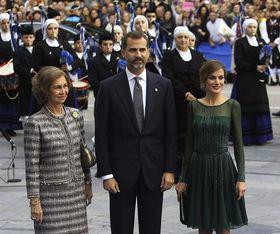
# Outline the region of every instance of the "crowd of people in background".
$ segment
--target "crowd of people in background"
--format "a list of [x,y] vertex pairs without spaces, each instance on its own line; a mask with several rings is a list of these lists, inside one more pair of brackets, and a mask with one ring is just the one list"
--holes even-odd
[[[111,76],[124,69],[125,63],[122,58],[121,47],[123,37],[130,31],[143,31],[149,36],[151,55],[146,65],[147,69],[155,73],[166,76],[175,75],[168,67],[170,63],[165,61],[172,58],[168,54],[177,47],[175,28],[179,26],[187,28],[192,54],[202,43],[206,43],[213,48],[226,43],[231,45],[233,52],[240,53],[239,47],[234,49],[236,41],[247,34],[243,24],[246,19],[254,19],[256,23],[256,36],[261,46],[269,45],[272,51],[270,57],[266,60],[264,68],[261,72],[266,74],[265,83],[272,85],[279,85],[280,71],[280,40],[279,36],[280,28],[280,20],[279,1],[275,0],[259,1],[261,0],[243,1],[232,0],[214,1],[205,0],[183,1],[136,1],[130,2],[105,0],[101,2],[93,1],[85,2],[80,0],[72,1],[16,0],[12,1],[0,0],[1,26],[0,60],[1,66],[13,60],[15,73],[20,76],[19,83],[20,116],[26,116],[40,109],[34,97],[31,97],[31,82],[22,82],[27,77],[31,78],[44,66],[54,66],[59,67],[68,72],[73,81],[76,81],[77,90],[82,92],[85,87],[84,81],[89,82],[93,89],[96,97],[100,81]],[[41,28],[35,32],[29,32],[29,36],[34,33],[35,39],[31,38],[31,42],[26,42],[29,52],[34,56],[29,58],[29,62],[20,60],[20,52],[13,45],[9,45],[13,39],[13,33],[9,33],[11,20],[18,24],[25,22],[41,22]],[[15,135],[14,130],[21,129],[17,121],[16,93],[11,89],[7,98],[1,91],[1,129],[6,131],[10,136]],[[69,24],[75,27],[80,23],[99,32],[97,41],[94,37],[94,44],[86,53],[85,42],[81,35],[77,34],[74,40],[74,45],[70,45],[65,38],[65,32],[59,30],[59,24]],[[82,106],[85,110],[88,104],[83,98],[76,100],[71,90],[66,103],[74,107]],[[231,73],[234,78],[240,70],[239,61],[245,60],[241,59],[233,59]],[[60,50],[68,51],[72,57],[61,66]],[[179,75],[184,76],[188,80],[183,73],[197,73],[200,66],[194,71],[179,69]],[[20,68],[27,62],[30,70],[24,73]],[[245,85],[235,80],[238,85],[234,85],[234,89],[238,86],[237,91]],[[24,36],[26,30],[22,26],[19,33]],[[279,117],[280,111],[272,114]],[[200,64],[197,59],[193,59],[196,64]],[[12,125],[4,122],[12,120]],[[21,38],[21,44],[26,43]],[[259,62],[257,57],[253,62]],[[255,53],[256,58],[260,50]],[[178,69],[171,68],[178,73]],[[73,76],[79,76],[76,80]]]
[[[248,224],[243,196],[246,190],[243,145],[261,145],[273,139],[273,133],[266,85],[280,85],[280,4],[278,0],[174,0],[92,1],[0,0],[0,130],[6,138],[15,136],[24,122],[27,186],[28,198],[30,198],[31,214],[38,234],[63,228],[69,232],[78,227],[81,233],[87,233],[86,206],[92,201],[91,178],[89,170],[82,170],[79,160],[80,141],[84,140],[83,119],[77,109],[86,110],[88,105],[88,89],[93,89],[95,100],[96,146],[98,161],[98,176],[102,177],[104,188],[110,192],[112,232],[117,233],[129,233],[133,230],[135,199],[139,199],[140,213],[140,229],[160,233],[162,198],[162,192],[171,188],[174,183],[179,182],[176,188],[181,206],[181,222],[190,227],[199,228],[201,233],[229,233],[229,229]],[[198,49],[205,43],[213,50],[226,43],[232,50],[232,68],[228,70],[220,61],[208,61]],[[228,71],[233,78],[232,100],[221,94]],[[227,146],[229,140],[234,142],[237,173],[232,162]],[[63,24],[73,28],[76,34],[71,43],[66,31],[60,29]],[[194,213],[193,204],[203,204],[207,214]],[[218,204],[203,202],[218,194],[224,198]],[[64,211],[63,217],[57,217],[51,212],[58,208]],[[211,210],[216,210],[215,204],[224,211],[213,215]],[[216,183],[222,183],[223,190],[216,191]],[[204,187],[211,187],[209,194],[202,193]],[[50,164],[49,156],[57,162],[54,166]],[[81,216],[74,223],[73,213]],[[214,166],[209,173],[207,164]],[[40,27],[34,32],[36,22]],[[59,221],[53,223],[53,216]],[[132,175],[128,180],[127,171]],[[190,199],[183,197],[186,192]],[[280,116],[280,111],[272,114]],[[57,194],[55,202],[52,194]],[[60,157],[68,158],[62,162]],[[74,209],[66,210],[68,205]],[[193,128],[200,130],[194,133]],[[213,160],[217,156],[220,161]]]
[[[260,26],[259,35],[264,39],[266,43],[273,43],[275,39],[279,37],[279,31],[277,32],[279,25],[279,1],[275,0],[268,0],[264,1],[258,0],[252,0],[238,1],[236,0],[212,1],[207,0],[203,1],[198,0],[190,1],[177,0],[175,1],[154,1],[145,0],[132,2],[136,15],[146,15],[150,25],[151,20],[157,20],[162,28],[162,32],[167,32],[172,34],[176,26],[188,26],[195,35],[198,44],[204,41],[210,41],[214,46],[213,42],[222,43],[236,39],[241,37],[239,29],[235,30],[234,35],[228,34],[222,36],[216,35],[217,25],[224,23],[230,28],[235,29],[240,16],[247,18],[255,18]],[[30,0],[24,1],[20,0],[8,1],[2,0],[0,3],[0,12],[3,13],[10,8],[18,22],[25,21],[31,21],[40,22],[41,18],[40,7],[44,6],[49,7],[58,11],[62,21],[82,22],[87,23],[94,27],[101,28],[111,31],[117,17],[116,12],[116,3],[109,0],[101,1],[92,1],[86,5],[82,0],[70,1],[62,1],[57,0],[51,1],[46,1]],[[119,1],[120,11],[120,24],[124,35],[131,30],[130,23],[131,12],[127,8],[127,1]],[[155,13],[155,17],[149,18],[148,14],[151,12]]]

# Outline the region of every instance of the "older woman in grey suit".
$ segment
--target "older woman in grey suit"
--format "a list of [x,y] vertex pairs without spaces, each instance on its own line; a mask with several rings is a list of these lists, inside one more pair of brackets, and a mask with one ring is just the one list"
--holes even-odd
[[49,66],[41,69],[39,73],[34,77],[32,82],[34,94],[39,103],[43,106],[41,110],[27,119],[24,125],[24,143],[26,167],[26,173],[27,195],[30,200],[31,212],[31,217],[34,221],[35,233],[75,233],[79,234],[88,232],[86,205],[90,203],[92,196],[90,171],[83,171],[81,166],[80,157],[80,144],[84,136],[82,115],[75,109],[64,106],[63,104],[67,97],[71,82],[67,76],[63,71],[55,67]]

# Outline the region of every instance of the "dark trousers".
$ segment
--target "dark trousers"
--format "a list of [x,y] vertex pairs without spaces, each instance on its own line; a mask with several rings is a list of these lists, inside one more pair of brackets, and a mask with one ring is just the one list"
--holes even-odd
[[147,186],[144,180],[142,173],[139,174],[138,180],[134,187],[131,190],[114,194],[110,194],[110,210],[111,232],[113,234],[133,234],[135,212],[135,208],[136,200],[137,198],[138,216],[139,230],[139,234],[160,234],[161,228],[161,222],[162,206],[163,194],[160,190],[160,188],[156,191],[151,191]]

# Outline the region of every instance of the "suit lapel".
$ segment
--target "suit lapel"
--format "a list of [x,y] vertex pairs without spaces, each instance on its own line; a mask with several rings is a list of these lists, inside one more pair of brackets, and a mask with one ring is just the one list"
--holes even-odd
[[[111,63],[106,59],[104,55],[101,55],[101,63],[106,66],[109,67],[111,67]],[[111,56],[112,56],[112,55],[111,54]]]
[[24,58],[26,62],[32,67],[33,67],[33,63],[32,59],[33,60],[32,56],[32,52],[31,54],[24,46],[22,49],[23,56],[23,60]]
[[148,127],[148,124],[152,115],[153,110],[155,103],[157,100],[156,96],[158,91],[160,91],[158,87],[156,78],[153,77],[152,72],[151,74],[148,70],[147,72],[147,78],[146,103],[145,120],[144,125],[144,129],[147,125]]
[[127,77],[125,71],[124,71],[122,72],[121,72],[117,79],[118,79],[118,83],[119,85],[120,86],[116,87],[118,95],[120,96],[121,101],[125,107],[130,118],[133,124],[136,128],[139,132],[139,130],[138,126],[134,109],[134,107],[131,94]]

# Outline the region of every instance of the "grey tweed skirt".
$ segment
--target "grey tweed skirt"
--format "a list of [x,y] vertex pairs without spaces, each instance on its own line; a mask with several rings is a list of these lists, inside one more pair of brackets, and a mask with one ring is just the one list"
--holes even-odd
[[74,181],[66,184],[56,185],[40,185],[40,195],[43,212],[43,221],[41,225],[36,222],[34,222],[34,228],[36,234],[79,234],[88,234],[88,229],[86,207],[84,192],[84,180]]

